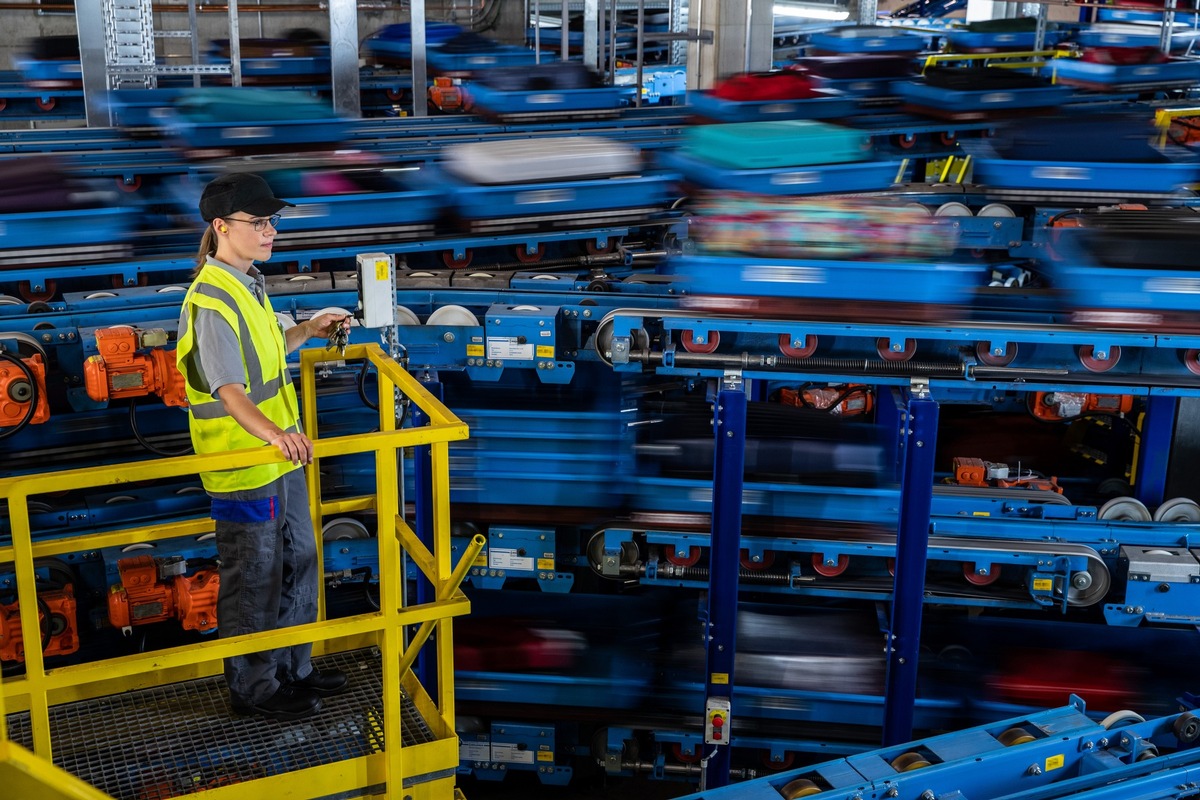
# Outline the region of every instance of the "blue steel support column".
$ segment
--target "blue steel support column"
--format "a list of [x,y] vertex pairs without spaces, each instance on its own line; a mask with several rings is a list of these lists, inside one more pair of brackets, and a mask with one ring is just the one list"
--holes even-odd
[[1135,477],[1136,484],[1134,490],[1136,499],[1151,507],[1160,505],[1165,498],[1168,467],[1178,407],[1178,399],[1174,397],[1155,395],[1148,398],[1144,420],[1141,430]]
[[883,729],[883,746],[911,741],[915,700],[934,469],[934,456],[939,407],[929,394],[927,384],[914,383],[908,406],[908,427],[906,435],[895,568],[895,579],[889,638],[886,649],[888,657]]
[[[715,454],[714,458],[713,501],[707,617],[706,702],[713,696],[731,698],[734,681],[734,666],[744,471],[744,454],[747,412],[747,400],[741,376],[726,376],[717,397],[714,419]],[[730,745],[717,745],[714,754],[705,762],[701,786],[706,790],[728,785],[730,772]],[[737,707],[730,710],[731,730],[736,731],[738,716]]]
[[[415,512],[414,531],[421,542],[432,552],[434,547],[433,516],[433,475],[431,461],[431,446],[421,445],[414,448],[414,464],[413,468]],[[414,671],[419,681],[430,691],[435,691],[437,674],[430,669],[423,649],[414,666]],[[415,591],[415,604],[423,604],[436,600],[432,585],[418,569]],[[440,402],[443,398],[443,385],[438,381],[422,381],[422,385]],[[429,419],[413,403],[410,407],[413,427],[429,424]]]

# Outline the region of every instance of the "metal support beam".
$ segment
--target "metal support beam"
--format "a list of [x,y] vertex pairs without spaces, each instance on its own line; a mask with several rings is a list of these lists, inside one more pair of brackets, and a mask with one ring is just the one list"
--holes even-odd
[[332,101],[334,113],[343,117],[357,118],[361,116],[359,56],[358,12],[356,0],[331,0],[329,6]]
[[[730,698],[734,681],[734,671],[744,468],[747,402],[741,375],[730,375],[725,378],[716,399],[714,415],[714,475],[706,640],[706,708],[711,697]],[[730,777],[730,746],[726,744],[715,746],[715,751],[704,763],[702,787],[712,789],[727,785]],[[737,708],[729,714],[736,728]]]
[[891,616],[885,649],[888,658],[884,707],[883,744],[888,746],[909,741],[912,737],[913,716],[915,700],[934,469],[938,407],[930,395],[927,383],[914,382],[908,404],[904,444],[904,467],[901,479],[901,495],[895,566],[895,578]]
[[413,114],[417,117],[428,117],[428,91],[426,25],[426,13],[425,0],[412,0],[410,7],[411,34],[412,46],[411,64],[412,82]]
[[1167,478],[1179,401],[1174,397],[1153,394],[1147,399],[1145,415],[1141,428],[1135,476],[1135,498],[1148,506],[1159,506],[1166,497]]
[[102,0],[76,0],[76,17],[81,59],[81,65],[86,121],[88,127],[110,127],[112,123],[108,93],[105,35],[106,26],[104,17]]
[[[435,507],[433,495],[434,479],[432,464],[432,445],[421,445],[414,448],[413,471],[415,513],[414,530],[418,538],[431,553],[435,552],[434,512]],[[426,657],[426,653],[423,649],[418,657],[414,671],[421,683],[432,695],[436,695],[436,673]],[[433,584],[418,570],[415,582],[415,604],[420,605],[433,602],[438,599]],[[434,397],[440,402],[444,397],[443,384],[435,380],[425,380],[420,383]],[[430,419],[414,404],[411,408],[413,427],[421,427],[429,424]],[[381,576],[380,580],[398,579],[405,580],[404,576]],[[401,472],[400,490],[403,495],[403,476]]]

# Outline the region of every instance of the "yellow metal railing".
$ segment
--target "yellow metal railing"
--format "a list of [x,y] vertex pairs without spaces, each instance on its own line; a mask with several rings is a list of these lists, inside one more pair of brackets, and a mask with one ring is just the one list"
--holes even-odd
[[1006,51],[983,53],[941,53],[931,54],[925,57],[922,65],[921,74],[930,66],[959,62],[980,62],[984,65],[1014,69],[1031,69],[1045,67],[1050,59],[1071,55],[1068,51],[1055,49],[1043,49],[1045,50]]
[[[382,727],[386,748],[370,756],[210,790],[206,796],[235,798],[349,796],[366,786],[385,784],[388,797],[439,800],[454,797],[453,772],[459,761],[455,731],[451,618],[468,613],[469,603],[458,587],[485,541],[477,535],[452,571],[449,512],[449,442],[467,439],[467,427],[375,344],[348,346],[342,359],[368,359],[378,371],[379,431],[320,440],[316,427],[316,366],[330,357],[320,349],[301,351],[301,389],[305,431],[314,442],[316,459],[306,472],[314,522],[328,514],[359,510],[375,510],[380,571],[380,611],[325,621],[323,592],[317,623],[46,670],[40,647],[26,647],[24,675],[0,683],[0,723],[6,710],[29,710],[35,753],[49,767],[53,752],[49,721],[51,705],[218,674],[223,658],[308,642],[321,652],[336,652],[376,645],[382,653]],[[212,519],[188,520],[36,541],[31,536],[29,498],[49,493],[195,475],[202,471],[254,466],[282,459],[277,449],[263,447],[222,454],[171,458],[93,469],[80,469],[0,480],[0,496],[7,500],[13,545],[0,548],[0,563],[14,563],[22,631],[40,631],[34,567],[35,559],[212,532]],[[431,450],[433,549],[426,548],[405,521],[398,494],[397,450],[427,444]],[[320,497],[318,459],[373,452],[377,482],[374,495],[327,502]],[[434,741],[401,748],[401,687],[408,693],[434,734]],[[435,601],[402,607],[402,549],[433,585]],[[428,635],[436,629],[437,698],[430,698],[408,668]],[[430,419],[425,426],[397,430],[394,409],[397,388]],[[436,774],[446,777],[401,788],[406,778]],[[419,624],[421,633],[405,646],[404,629]],[[5,724],[0,724],[0,746],[8,747]],[[38,642],[38,635],[24,635],[25,642]]]

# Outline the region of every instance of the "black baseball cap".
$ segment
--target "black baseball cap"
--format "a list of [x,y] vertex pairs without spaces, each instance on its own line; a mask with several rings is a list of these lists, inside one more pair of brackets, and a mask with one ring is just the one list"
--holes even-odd
[[223,218],[235,212],[244,211],[256,217],[272,216],[284,207],[294,207],[294,204],[275,197],[273,191],[265,180],[256,174],[248,173],[231,173],[217,178],[208,183],[203,191],[199,204],[202,217],[207,223],[218,217]]

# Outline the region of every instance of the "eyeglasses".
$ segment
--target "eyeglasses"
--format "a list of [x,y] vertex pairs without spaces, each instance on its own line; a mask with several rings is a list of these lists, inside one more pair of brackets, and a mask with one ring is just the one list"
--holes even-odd
[[249,220],[230,218],[225,218],[225,221],[237,222],[247,224],[251,224],[256,232],[262,232],[268,223],[273,228],[277,227],[282,215],[275,214],[265,218],[258,218]]

